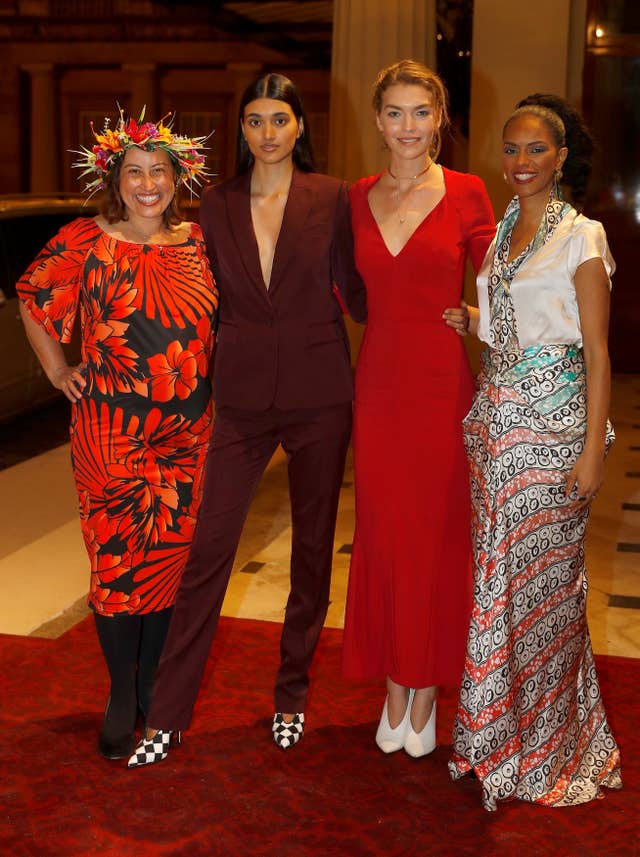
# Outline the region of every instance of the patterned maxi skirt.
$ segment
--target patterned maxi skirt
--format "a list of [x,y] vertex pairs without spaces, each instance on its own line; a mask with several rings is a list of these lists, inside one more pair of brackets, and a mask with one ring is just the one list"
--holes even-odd
[[[619,751],[609,728],[600,695],[586,619],[587,586],[584,563],[584,544],[589,508],[578,510],[564,491],[564,481],[583,447],[586,427],[586,387],[582,351],[575,346],[546,345],[508,353],[485,349],[477,396],[464,422],[466,450],[470,461],[475,562],[474,601],[460,699],[454,731],[454,753],[448,767],[454,780],[473,769],[482,784],[484,808],[495,811],[498,800],[518,798],[551,806],[578,804],[597,797],[601,786],[621,788]],[[607,425],[607,448],[613,440],[613,430]]]

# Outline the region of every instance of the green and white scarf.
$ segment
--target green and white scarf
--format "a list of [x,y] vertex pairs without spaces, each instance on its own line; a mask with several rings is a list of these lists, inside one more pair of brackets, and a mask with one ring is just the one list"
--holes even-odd
[[534,238],[514,260],[508,262],[512,230],[520,212],[519,197],[514,197],[508,205],[497,233],[493,260],[488,280],[488,293],[492,347],[500,351],[520,351],[515,313],[510,290],[512,279],[524,261],[548,241],[566,213],[571,210],[571,206],[552,192]]

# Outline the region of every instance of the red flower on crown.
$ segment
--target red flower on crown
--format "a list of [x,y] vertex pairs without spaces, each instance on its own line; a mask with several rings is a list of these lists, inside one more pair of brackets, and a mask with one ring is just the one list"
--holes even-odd
[[165,117],[157,122],[144,122],[144,109],[137,121],[131,118],[125,120],[122,108],[115,128],[109,127],[109,119],[105,119],[105,124],[101,133],[97,132],[91,122],[91,128],[97,144],[90,149],[82,147],[75,153],[80,156],[73,166],[83,170],[80,177],[97,174],[97,177],[87,183],[85,188],[91,195],[105,186],[105,176],[127,149],[134,145],[149,152],[161,147],[168,153],[176,167],[178,181],[194,193],[194,184],[200,186],[209,175],[202,150],[206,148],[207,137],[200,136],[191,138],[172,132],[172,119],[165,125]]

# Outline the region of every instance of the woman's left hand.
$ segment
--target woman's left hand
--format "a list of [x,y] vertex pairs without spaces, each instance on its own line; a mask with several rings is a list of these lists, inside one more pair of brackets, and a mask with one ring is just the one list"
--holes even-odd
[[604,461],[603,453],[599,451],[592,452],[585,449],[578,458],[566,479],[565,488],[566,497],[570,498],[574,488],[578,498],[574,501],[578,509],[586,506],[594,499],[603,481]]
[[451,327],[461,336],[466,336],[469,329],[469,322],[470,316],[466,302],[462,300],[459,307],[455,308],[446,308],[442,316],[447,325]]

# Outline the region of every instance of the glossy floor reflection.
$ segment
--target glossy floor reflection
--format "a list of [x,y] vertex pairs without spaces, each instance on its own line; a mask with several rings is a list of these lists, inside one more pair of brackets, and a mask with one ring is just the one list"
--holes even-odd
[[[85,615],[84,595],[87,585],[87,562],[76,514],[77,503],[69,463],[68,445],[63,445],[0,471],[0,509],[2,536],[0,543],[0,633],[57,636]],[[640,658],[640,412],[640,377],[618,375],[614,381],[612,416],[618,437],[607,463],[605,483],[593,507],[587,549],[589,584],[589,621],[595,652]],[[224,615],[281,621],[288,591],[288,564],[290,545],[290,521],[285,457],[281,451],[276,454],[264,476],[247,521],[223,610]],[[349,457],[342,491],[336,536],[331,601],[327,622],[330,627],[342,627],[354,517],[353,471]]]

